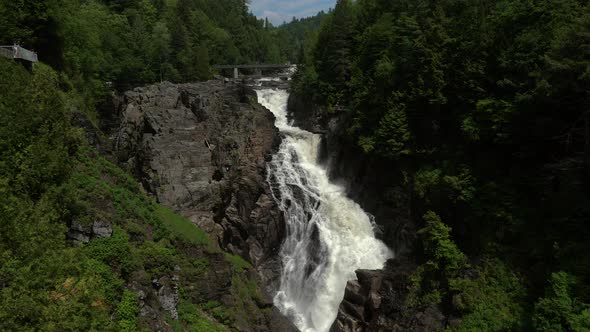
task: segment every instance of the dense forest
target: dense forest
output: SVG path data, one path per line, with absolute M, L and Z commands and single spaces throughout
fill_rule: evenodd
M 38 53 L 41 62 L 28 71 L 16 61 L 0 57 L 0 331 L 130 331 L 147 330 L 146 323 L 139 320 L 139 301 L 149 301 L 129 290 L 129 285 L 151 285 L 153 276 L 176 274 L 182 281 L 177 320 L 169 317 L 169 328 L 175 331 L 223 331 L 251 323 L 259 296 L 255 282 L 247 270 L 252 266 L 240 257 L 223 252 L 204 232 L 149 197 L 134 178 L 102 155 L 87 138 L 97 133 L 102 121 L 96 108 L 106 97 L 133 87 L 162 81 L 187 82 L 213 78 L 215 64 L 296 62 L 294 50 L 281 50 L 280 44 L 292 46 L 278 38 L 292 38 L 294 33 L 300 34 L 298 45 L 304 41 L 307 28 L 297 29 L 294 22 L 289 26 L 298 32 L 283 32 L 251 14 L 244 0 L 126 0 L 82 1 L 76 0 L 20 1 L 2 0 L 0 4 L 0 45 L 19 44 Z M 231 266 L 231 284 L 226 292 L 235 296 L 235 306 L 227 309 L 218 302 L 205 301 L 192 285 L 203 283 L 212 266 Z M 84 246 L 74 245 L 65 235 L 73 229 L 85 232 L 96 227 L 107 236 L 94 239 Z
M 412 193 L 412 215 L 422 216 L 416 252 L 421 265 L 413 276 L 413 297 L 407 307 L 441 306 L 448 317 L 460 317 L 460 323 L 448 327 L 451 331 L 588 331 L 590 327 L 590 247 L 590 195 L 590 6 L 587 0 L 442 0 L 339 0 L 334 10 L 323 24 L 314 47 L 297 73 L 293 87 L 296 93 L 314 98 L 315 102 L 322 105 L 326 117 L 344 115 L 348 119 L 345 136 L 360 154 L 389 162 L 391 170 Z
M 322 23 L 329 14 L 321 11 L 316 16 L 299 19 L 295 18 L 289 23 L 285 23 L 278 28 L 275 33 L 277 40 L 278 46 L 281 51 L 281 59 L 286 59 L 292 63 L 298 64 L 303 62 L 308 54 L 313 48 L 313 46 Z
M 203 231 L 150 198 L 132 177 L 88 143 L 89 130 L 78 127 L 80 121 L 97 131 L 101 121 L 97 108 L 107 96 L 138 86 L 164 81 L 179 83 L 213 79 L 216 64 L 261 63 L 299 63 L 291 89 L 322 106 L 324 118 L 346 118 L 344 137 L 357 154 L 390 164 L 392 176 L 411 192 L 411 213 L 420 227 L 412 256 L 420 265 L 413 274 L 407 310 L 438 306 L 455 321 L 448 331 L 590 331 L 590 159 L 590 1 L 586 0 L 338 0 L 335 9 L 276 27 L 249 12 L 249 0 L 0 0 L 0 45 L 18 44 L 38 52 L 41 62 L 28 71 L 15 61 L 0 58 L 0 331 L 134 331 L 148 329 L 138 317 L 140 297 L 128 285 L 151 285 L 153 275 L 178 274 L 182 280 L 177 320 L 167 317 L 173 331 L 225 331 L 250 324 L 259 295 L 247 261 L 222 251 Z M 203 280 L 213 265 L 231 265 L 235 309 L 203 300 L 191 286 Z M 111 236 L 94 239 L 85 245 L 74 245 L 64 236 L 72 227 L 92 228 L 98 219 L 112 221 Z
M 38 52 L 40 60 L 61 73 L 60 82 L 64 89 L 76 89 L 85 97 L 89 108 L 93 107 L 107 91 L 106 81 L 122 90 L 159 81 L 184 82 L 211 79 L 214 71 L 210 65 L 221 64 L 278 63 L 297 62 L 306 37 L 317 29 L 324 13 L 320 13 L 317 18 L 297 19 L 281 28 L 274 27 L 267 20 L 258 18 L 249 12 L 248 1 L 240 0 L 177 0 L 173 1 L 155 0 L 117 0 L 91 1 L 69 0 L 27 1 L 0 1 L 0 45 L 10 45 L 16 43 Z

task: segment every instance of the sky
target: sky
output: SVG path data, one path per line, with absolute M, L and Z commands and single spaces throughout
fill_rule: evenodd
M 252 0 L 250 6 L 251 11 L 259 18 L 263 18 L 267 17 L 275 26 L 282 24 L 284 22 L 290 22 L 294 16 L 298 18 L 313 16 L 321 10 L 327 11 L 329 8 L 333 8 L 337 0 Z

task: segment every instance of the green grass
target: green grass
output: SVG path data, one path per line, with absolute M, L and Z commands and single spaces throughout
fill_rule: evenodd
M 173 331 L 208 332 L 226 332 L 227 328 L 220 324 L 210 320 L 203 313 L 198 310 L 197 306 L 182 299 L 178 307 L 179 319 L 181 324 L 177 324 Z
M 230 263 L 231 263 L 234 268 L 235 268 L 237 272 L 240 272 L 244 270 L 244 269 L 248 269 L 253 268 L 251 264 L 243 259 L 242 257 L 235 255 L 227 253 L 225 253 L 225 260 Z
M 193 244 L 199 245 L 210 246 L 212 242 L 207 234 L 188 220 L 176 214 L 166 207 L 158 206 L 157 209 L 157 214 L 171 232 L 172 234 Z

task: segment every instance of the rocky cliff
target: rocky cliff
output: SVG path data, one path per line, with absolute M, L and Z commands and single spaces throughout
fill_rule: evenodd
M 280 268 L 277 255 L 284 233 L 284 222 L 282 216 L 270 194 L 265 178 L 266 163 L 280 143 L 278 131 L 274 126 L 274 117 L 271 112 L 259 105 L 254 91 L 240 84 L 219 80 L 201 83 L 177 85 L 166 83 L 136 89 L 125 93 L 120 109 L 120 126 L 115 136 L 115 152 L 120 165 L 130 170 L 142 184 L 145 190 L 156 198 L 159 203 L 169 207 L 204 230 L 215 240 L 218 247 L 240 256 L 253 264 L 257 272 L 258 285 L 264 285 L 264 299 L 258 304 L 263 309 L 273 305 L 270 296 L 276 290 Z M 274 310 L 270 321 L 264 329 L 272 331 L 288 331 L 296 329 Z

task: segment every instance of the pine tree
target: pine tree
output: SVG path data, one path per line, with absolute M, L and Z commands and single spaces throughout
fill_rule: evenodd
M 344 88 L 351 75 L 351 69 L 352 65 L 351 56 L 353 44 L 354 24 L 354 18 L 352 6 L 350 0 L 339 0 L 334 10 L 331 20 L 322 28 L 315 51 L 316 69 L 317 67 L 320 80 L 327 82 L 336 88 L 340 89 Z

